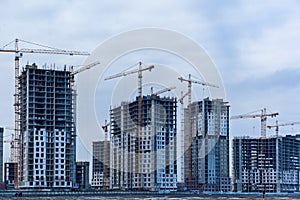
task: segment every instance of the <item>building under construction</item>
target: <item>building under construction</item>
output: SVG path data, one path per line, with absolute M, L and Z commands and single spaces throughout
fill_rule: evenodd
M 279 136 L 254 138 L 248 137 L 235 137 L 233 140 L 233 175 L 234 191 L 239 192 L 299 192 L 300 184 L 300 180 L 299 178 L 300 174 L 299 163 L 300 135 L 293 136 L 288 135 L 286 136 Z
M 100 189 L 109 189 L 110 173 L 110 141 L 94 141 L 92 145 L 93 147 L 92 174 L 92 178 L 91 185 L 93 188 Z
M 80 190 L 86 190 L 90 188 L 89 179 L 89 167 L 90 163 L 86 161 L 78 161 L 80 162 L 76 162 L 76 188 L 78 188 Z
M 229 104 L 220 99 L 210 100 L 207 98 L 200 101 L 194 102 L 185 109 L 184 114 L 184 118 L 183 129 L 185 137 L 184 142 L 184 181 L 187 188 L 193 190 L 216 192 L 220 191 L 225 192 L 231 191 L 231 181 L 229 173 Z
M 138 101 L 139 96 L 135 101 L 128 103 L 124 101 L 121 105 L 110 110 L 110 117 L 111 125 L 110 130 L 111 152 L 111 166 L 110 185 L 111 189 L 138 190 L 177 190 L 177 171 L 176 148 L 176 118 L 177 102 L 176 98 L 162 98 L 157 95 L 149 95 L 143 96 L 141 101 Z M 141 121 L 139 121 L 139 114 L 141 114 Z
M 74 113 L 75 109 L 74 97 L 71 87 L 71 72 L 66 70 L 40 69 L 34 64 L 25 66 L 20 76 L 19 81 L 20 115 L 20 133 L 19 140 L 20 144 L 19 175 L 19 188 L 40 189 L 65 189 L 72 188 L 75 183 L 75 160 L 76 156 L 75 123 Z

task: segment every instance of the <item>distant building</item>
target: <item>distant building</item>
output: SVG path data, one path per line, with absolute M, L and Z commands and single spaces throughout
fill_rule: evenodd
M 80 189 L 88 189 L 90 188 L 89 179 L 89 162 L 76 162 L 76 182 L 79 190 Z
M 17 163 L 13 162 L 6 162 L 8 163 L 4 163 L 4 181 L 6 189 L 14 189 L 15 187 L 15 178 L 16 178 L 15 174 L 18 173 L 17 170 Z
M 109 189 L 110 179 L 110 142 L 108 141 L 97 141 L 93 142 L 93 153 L 92 174 L 92 178 L 91 185 L 93 188 L 102 189 Z
M 293 136 L 289 135 L 285 136 L 271 137 L 263 138 L 235 137 L 233 140 L 233 175 L 234 191 L 239 192 L 299 192 L 300 184 L 299 175 L 300 177 L 299 164 L 300 160 L 299 156 L 300 142 L 300 135 Z
M 3 142 L 4 128 L 0 127 L 0 185 L 3 184 Z
M 75 184 L 75 161 L 76 157 L 75 122 L 75 105 L 71 87 L 71 72 L 64 70 L 40 69 L 34 64 L 25 66 L 19 78 L 20 82 L 20 91 L 19 95 L 20 99 L 20 148 L 19 173 L 19 188 L 26 189 L 71 189 Z
M 186 187 L 190 190 L 194 190 L 216 192 L 226 192 L 231 191 L 231 181 L 229 173 L 229 106 L 227 102 L 223 102 L 223 100 L 219 99 L 210 100 L 207 98 L 202 101 L 192 103 L 184 111 L 184 157 L 184 180 Z
M 134 101 L 129 103 L 124 102 L 119 106 L 111 109 L 110 114 L 111 128 L 110 126 L 111 156 L 111 189 L 138 190 L 177 190 L 177 161 L 176 152 L 177 146 L 176 133 L 176 122 L 177 100 L 174 98 L 161 98 L 156 95 L 143 96 L 140 105 L 138 98 Z M 141 109 L 139 113 L 139 105 Z

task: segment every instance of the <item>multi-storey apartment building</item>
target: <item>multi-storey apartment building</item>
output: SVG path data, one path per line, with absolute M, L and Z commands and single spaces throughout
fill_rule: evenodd
M 73 97 L 70 85 L 70 72 L 65 70 L 39 69 L 35 64 L 24 67 L 19 79 L 20 92 L 19 96 L 20 100 L 20 150 L 19 173 L 19 188 L 48 189 L 65 189 L 72 188 L 75 183 L 75 146 L 75 130 Z
M 156 95 L 143 96 L 141 101 L 138 100 L 139 96 L 134 102 L 123 102 L 120 106 L 110 109 L 110 115 L 111 127 L 110 131 L 111 151 L 111 169 L 110 173 L 111 180 L 110 184 L 112 189 L 141 190 L 177 190 L 177 171 L 176 148 L 176 118 L 177 102 L 175 98 L 162 98 Z
M 184 182 L 188 189 L 192 190 L 209 191 L 214 192 L 221 191 L 226 192 L 231 191 L 231 181 L 229 173 L 229 104 L 220 99 L 209 100 L 207 97 L 201 101 L 193 103 L 186 108 L 184 114 L 184 149 Z
M 299 174 L 299 163 L 300 135 L 293 136 L 288 135 L 286 136 L 278 136 L 263 138 L 264 137 L 257 138 L 245 137 L 235 137 L 233 140 L 233 175 L 234 191 L 241 192 L 299 192 L 300 185 Z

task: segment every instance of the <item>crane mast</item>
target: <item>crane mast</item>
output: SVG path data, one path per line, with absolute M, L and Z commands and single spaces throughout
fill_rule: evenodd
M 106 119 L 105 122 L 101 129 L 103 129 L 105 134 L 104 139 L 104 153 L 103 162 L 104 164 L 103 168 L 103 172 L 104 186 L 106 190 L 109 186 L 108 174 L 109 162 L 109 156 L 108 150 L 110 146 L 108 143 L 108 126 L 112 125 L 111 124 L 111 122 L 108 122 Z

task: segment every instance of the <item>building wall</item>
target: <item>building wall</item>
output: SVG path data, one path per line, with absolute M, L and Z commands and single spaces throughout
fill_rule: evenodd
M 93 142 L 93 157 L 92 176 L 92 180 L 91 185 L 93 188 L 102 189 L 107 189 L 109 188 L 110 174 L 110 142 L 108 141 L 95 141 L 97 142 Z
M 19 163 L 19 187 L 22 188 L 72 188 L 75 183 L 75 162 L 76 154 L 74 112 L 74 105 L 72 105 L 72 92 L 70 86 L 70 72 L 63 70 L 64 71 L 45 69 L 40 69 L 34 64 L 25 66 L 27 67 L 22 71 L 20 78 L 20 135 L 21 155 Z
M 137 189 L 148 190 L 175 190 L 177 187 L 177 162 L 176 153 L 177 149 L 176 136 L 176 99 L 172 98 L 161 98 L 155 95 L 144 96 L 142 102 L 142 119 L 140 128 L 139 130 L 138 111 L 138 100 L 128 103 L 122 103 L 121 106 L 111 109 L 111 127 L 110 131 L 111 139 L 111 189 L 122 189 L 133 190 Z M 139 134 L 140 130 L 140 140 L 138 140 Z
M 76 181 L 78 188 L 82 190 L 91 188 L 90 187 L 89 180 L 89 162 L 76 162 Z
M 231 182 L 229 174 L 229 106 L 222 100 L 218 99 L 214 100 L 204 99 L 203 101 L 195 102 L 188 106 L 188 111 L 184 118 L 188 126 L 185 132 L 186 137 L 191 139 L 190 144 L 186 143 L 185 151 L 185 173 L 185 183 L 189 190 L 212 191 L 231 191 Z M 189 116 L 188 112 L 192 114 Z
M 17 163 L 11 162 L 7 162 L 9 163 L 4 163 L 4 181 L 6 189 L 15 189 L 15 175 L 16 169 L 15 171 Z

